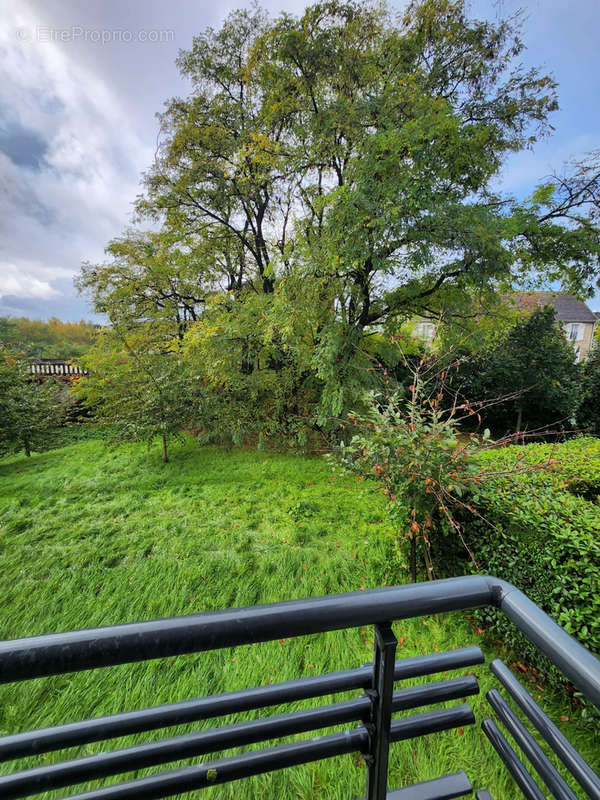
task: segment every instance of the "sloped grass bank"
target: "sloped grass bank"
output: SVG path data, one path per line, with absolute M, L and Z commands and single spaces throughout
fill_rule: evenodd
M 99 441 L 87 441 L 38 455 L 0 461 L 0 633 L 1 639 L 366 588 L 406 581 L 406 570 L 396 559 L 392 531 L 386 519 L 382 496 L 370 485 L 332 479 L 325 460 L 239 450 L 200 448 L 190 439 L 174 451 L 168 466 L 140 445 L 108 449 Z M 372 632 L 359 629 L 75 674 L 0 687 L 0 730 L 2 734 L 136 708 L 359 665 L 371 659 Z M 392 746 L 391 787 L 397 787 L 466 767 L 476 787 L 489 786 L 497 800 L 514 798 L 516 791 L 477 725 Z M 207 798 L 282 798 L 344 800 L 364 794 L 364 765 L 355 757 L 342 757 L 208 790 Z M 463 646 L 478 638 L 471 624 L 458 614 L 405 622 L 394 625 L 400 640 L 399 657 Z M 572 719 L 558 724 L 598 768 L 598 744 L 584 724 Z M 199 723 L 113 741 L 114 748 L 174 735 L 200 728 Z M 33 759 L 30 765 L 99 752 L 107 746 L 101 743 Z M 563 699 L 544 688 L 542 700 L 554 719 L 571 715 Z M 488 712 L 483 693 L 492 684 L 483 668 L 472 670 L 482 678 L 482 695 L 470 700 L 480 721 Z M 44 798 L 62 797 L 64 792 L 44 794 Z M 169 764 L 137 775 L 173 767 Z

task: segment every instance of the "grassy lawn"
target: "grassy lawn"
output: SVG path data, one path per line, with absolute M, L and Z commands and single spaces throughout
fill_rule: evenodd
M 327 464 L 321 459 L 199 447 L 191 440 L 173 450 L 171 464 L 161 465 L 158 453 L 137 445 L 108 450 L 101 441 L 90 440 L 31 457 L 8 458 L 0 462 L 0 633 L 1 639 L 337 592 L 406 582 L 405 567 L 397 562 L 381 496 L 370 486 L 350 480 L 333 482 Z M 354 630 L 106 669 L 0 687 L 0 730 L 2 734 L 316 673 L 358 666 L 371 659 L 372 631 Z M 477 725 L 392 746 L 390 786 L 394 788 L 465 767 L 476 788 L 489 787 L 497 800 L 514 798 L 517 793 Z M 207 790 L 207 798 L 356 798 L 364 794 L 365 767 L 350 755 Z M 399 657 L 480 643 L 470 623 L 458 614 L 398 623 Z M 580 720 L 558 723 L 595 768 L 600 766 L 598 742 Z M 198 726 L 191 725 L 115 740 L 114 748 L 186 732 Z M 101 743 L 38 758 L 32 765 L 101 751 L 107 747 Z M 481 678 L 482 696 L 470 700 L 479 722 L 488 712 L 482 693 L 492 684 L 485 670 L 473 668 Z M 571 713 L 564 701 L 543 692 L 541 702 L 555 720 Z M 485 648 L 487 659 L 497 654 Z

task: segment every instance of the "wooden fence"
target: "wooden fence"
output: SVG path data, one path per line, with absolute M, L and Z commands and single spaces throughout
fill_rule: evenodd
M 30 362 L 28 366 L 29 371 L 32 375 L 42 378 L 50 376 L 61 376 L 84 375 L 88 372 L 77 365 L 64 360 L 46 359 Z

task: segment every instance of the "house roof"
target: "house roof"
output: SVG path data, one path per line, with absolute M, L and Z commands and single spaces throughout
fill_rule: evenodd
M 521 292 L 515 295 L 515 302 L 520 308 L 533 310 L 549 305 L 553 307 L 556 313 L 556 319 L 561 322 L 589 322 L 594 323 L 598 321 L 597 313 L 592 312 L 585 303 L 570 294 L 559 292 Z

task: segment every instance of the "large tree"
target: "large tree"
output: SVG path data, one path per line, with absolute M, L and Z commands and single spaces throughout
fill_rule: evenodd
M 523 203 L 498 192 L 496 179 L 507 155 L 531 146 L 550 130 L 549 115 L 558 106 L 553 78 L 520 66 L 521 43 L 516 18 L 496 23 L 470 19 L 464 0 L 418 0 L 398 17 L 383 5 L 333 0 L 308 7 L 299 18 L 286 13 L 271 21 L 262 10 L 233 12 L 219 30 L 207 29 L 177 61 L 183 75 L 192 82 L 191 96 L 171 100 L 161 118 L 161 141 L 138 204 L 139 215 L 162 225 L 163 242 L 184 242 L 175 257 L 164 247 L 160 254 L 158 288 L 148 288 L 145 276 L 156 277 L 144 249 L 131 236 L 110 246 L 115 264 L 86 270 L 84 281 L 104 309 L 125 309 L 138 319 L 168 306 L 180 332 L 181 312 L 196 327 L 206 327 L 195 341 L 227 341 L 231 363 L 244 375 L 266 359 L 273 370 L 292 361 L 295 383 L 290 388 L 290 402 L 318 382 L 320 423 L 340 413 L 369 372 L 367 337 L 396 329 L 402 319 L 413 313 L 437 313 L 460 293 L 497 291 L 525 278 L 560 278 L 571 290 L 588 291 L 597 273 L 600 239 L 595 223 L 600 171 L 595 157 L 579 164 L 567 175 L 547 179 Z

